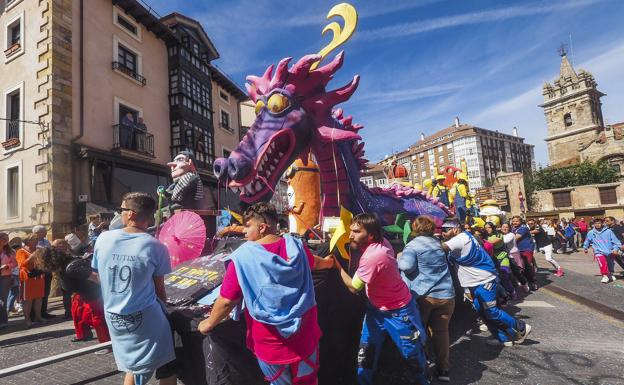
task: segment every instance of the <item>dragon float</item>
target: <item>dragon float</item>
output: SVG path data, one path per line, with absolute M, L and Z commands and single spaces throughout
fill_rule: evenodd
M 328 52 L 337 47 L 333 42 L 338 39 L 338 45 L 346 41 L 345 30 L 354 31 L 357 15 L 346 18 L 344 31 L 335 22 L 328 25 L 323 32 L 330 30 L 334 32 L 334 40 L 318 54 L 306 55 L 289 67 L 292 58 L 286 58 L 280 61 L 277 67 L 269 66 L 262 76 L 248 76 L 246 86 L 250 99 L 255 103 L 256 119 L 247 133 L 228 158 L 220 158 L 214 161 L 214 173 L 220 181 L 239 194 L 240 200 L 249 204 L 270 199 L 281 176 L 296 158 L 305 164 L 311 152 L 319 168 L 321 180 L 321 218 L 340 216 L 341 206 L 354 214 L 365 212 L 376 213 L 385 225 L 394 223 L 397 213 L 406 213 L 409 218 L 427 214 L 439 222 L 452 214 L 444 204 L 426 196 L 425 192 L 399 184 L 384 188 L 370 188 L 360 182 L 360 174 L 368 162 L 364 157 L 364 143 L 358 133 L 364 126 L 353 123 L 352 116 L 345 116 L 342 109 L 334 107 L 350 99 L 358 87 L 359 75 L 354 76 L 351 82 L 337 89 L 327 91 L 327 86 L 344 62 L 344 51 L 337 54 L 332 61 L 322 66 L 318 65 Z M 328 16 L 344 15 L 338 5 Z

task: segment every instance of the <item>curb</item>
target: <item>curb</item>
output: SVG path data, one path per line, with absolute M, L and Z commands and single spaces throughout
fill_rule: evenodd
M 624 322 L 624 312 L 610 307 L 601 303 L 592 300 L 560 287 L 553 283 L 551 283 L 545 286 L 542 286 L 538 289 L 552 292 L 553 293 L 567 298 L 583 305 L 602 314 L 620 321 Z

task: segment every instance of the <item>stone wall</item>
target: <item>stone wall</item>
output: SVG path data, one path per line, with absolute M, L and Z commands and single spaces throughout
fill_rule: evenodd
M 36 168 L 36 172 L 43 175 L 41 182 L 37 183 L 36 189 L 45 193 L 48 199 L 38 205 L 37 210 L 48 214 L 45 222 L 50 226 L 52 238 L 59 237 L 70 232 L 73 215 L 73 199 L 70 142 L 72 127 L 72 0 L 39 0 L 42 20 L 40 29 L 41 33 L 37 43 L 40 67 L 37 73 L 37 81 L 39 97 L 35 104 L 39 120 L 46 124 L 47 132 L 41 134 L 50 137 L 52 146 L 39 150 L 41 161 Z
M 556 215 L 562 218 L 568 218 L 576 216 L 583 216 L 583 213 L 590 213 L 590 215 L 610 215 L 615 217 L 619 220 L 624 219 L 624 181 L 617 183 L 613 183 L 594 185 L 575 186 L 567 188 L 552 189 L 536 191 L 534 212 L 528 214 L 529 216 L 550 215 Z M 617 204 L 601 204 L 600 195 L 600 187 L 616 187 Z M 571 207 L 556 207 L 554 203 L 553 193 L 570 191 Z
M 511 215 L 522 215 L 526 210 L 527 204 L 525 198 L 524 205 L 524 210 L 522 210 L 519 198 L 519 193 L 526 198 L 524 183 L 523 174 L 519 172 L 507 173 L 501 173 L 503 172 L 497 174 L 494 184 L 498 186 L 506 186 L 509 200 L 510 211 Z

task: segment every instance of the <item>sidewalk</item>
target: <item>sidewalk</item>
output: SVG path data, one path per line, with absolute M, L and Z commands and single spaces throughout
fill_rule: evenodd
M 9 320 L 9 327 L 0 331 L 0 369 L 3 369 L 93 345 L 98 343 L 97 339 L 87 342 L 71 343 L 71 338 L 75 335 L 72 321 L 63 318 L 63 308 L 61 298 L 50 298 L 49 311 L 56 316 L 49 324 L 31 328 L 25 330 L 23 316 L 12 316 Z M 123 374 L 118 372 L 112 354 L 98 355 L 92 353 L 0 379 L 0 384 L 13 384 L 17 385 L 40 384 L 52 385 L 59 384 L 119 384 L 123 382 Z
M 585 254 L 581 252 L 569 254 L 554 254 L 553 256 L 561 265 L 565 273 L 564 277 L 557 277 L 552 274 L 552 268 L 541 253 L 536 254 L 537 263 L 540 268 L 538 274 L 539 286 L 581 303 L 607 315 L 624 321 L 624 303 L 622 299 L 624 295 L 624 280 L 620 274 L 622 270 L 616 263 L 615 274 L 617 281 L 606 284 L 600 282 L 601 277 L 598 266 L 591 253 Z

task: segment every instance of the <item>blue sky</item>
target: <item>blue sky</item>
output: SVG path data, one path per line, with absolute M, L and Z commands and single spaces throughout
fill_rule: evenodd
M 544 165 L 548 162 L 545 143 L 546 126 L 542 111 L 537 105 L 542 102 L 541 88 L 544 81 L 551 81 L 558 75 L 560 60 L 556 50 L 562 42 L 568 45 L 572 34 L 572 57 L 575 69 L 584 68 L 595 75 L 600 90 L 608 95 L 602 99 L 604 116 L 608 123 L 624 122 L 624 22 L 624 0 L 487 1 L 483 0 L 451 0 L 373 1 L 352 1 L 360 16 L 357 32 L 341 49 L 345 49 L 345 64 L 329 86 L 338 87 L 348 82 L 354 74 L 361 74 L 360 86 L 355 95 L 340 107 L 366 127 L 361 132 L 366 144 L 367 158 L 376 161 L 417 141 L 422 131 L 427 135 L 450 125 L 456 115 L 464 123 L 508 133 L 516 126 L 527 142 L 535 145 L 536 162 Z M 215 63 L 241 85 L 249 74 L 261 75 L 267 66 L 289 56 L 297 59 L 306 54 L 318 52 L 330 40 L 329 36 L 322 37 L 320 32 L 327 23 L 325 17 L 330 8 L 339 1 L 311 0 L 307 1 L 231 0 L 210 1 L 146 0 L 162 15 L 177 11 L 200 21 L 222 55 Z

